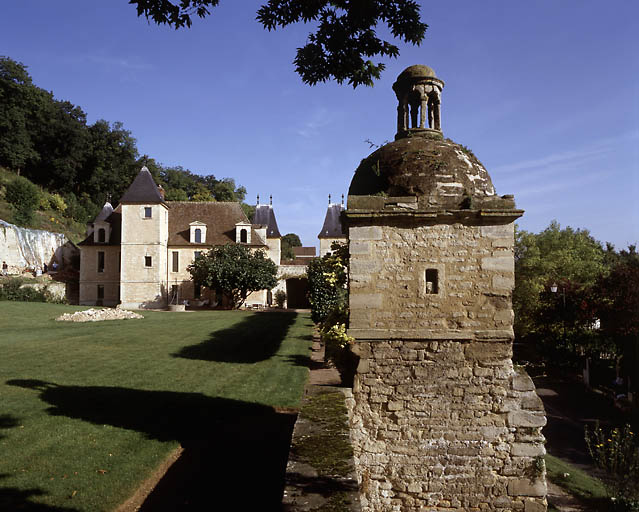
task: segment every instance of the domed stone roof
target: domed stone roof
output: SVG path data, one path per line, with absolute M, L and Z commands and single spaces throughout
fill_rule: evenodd
M 426 77 L 437 78 L 434 70 L 428 66 L 424 65 L 413 65 L 406 68 L 398 77 L 398 81 L 407 78 L 419 78 Z
M 356 171 L 350 186 L 349 195 L 386 196 L 416 196 L 420 198 L 419 203 L 426 207 L 461 208 L 469 208 L 473 202 L 480 203 L 486 199 L 495 198 L 496 194 L 488 172 L 471 151 L 431 130 L 426 130 L 397 140 L 382 146 L 362 161 Z

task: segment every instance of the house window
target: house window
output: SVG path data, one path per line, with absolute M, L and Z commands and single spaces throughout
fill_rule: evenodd
M 97 285 L 97 299 L 100 300 L 104 299 L 104 285 Z
M 100 228 L 98 231 L 98 242 L 103 243 L 105 242 L 105 230 L 104 228 Z
M 197 299 L 201 297 L 201 285 L 198 283 L 194 283 L 194 298 L 196 298 Z
M 172 254 L 172 272 L 178 272 L 179 270 L 179 252 L 177 251 L 173 251 Z
M 201 251 L 194 251 L 194 259 L 196 259 L 200 257 L 202 253 Z
M 425 277 L 426 279 L 426 294 L 438 294 L 438 269 L 426 269 Z
M 171 288 L 171 297 L 170 302 L 173 304 L 177 304 L 178 298 L 178 285 L 172 285 Z
M 144 217 L 147 218 L 152 218 L 152 207 L 145 207 L 144 210 Z
M 150 256 L 145 256 L 145 267 L 152 267 L 152 257 Z
M 247 243 L 247 230 L 245 229 L 241 229 L 240 234 L 240 242 L 243 243 Z
M 197 228 L 195 230 L 195 243 L 202 243 L 202 233 L 201 229 Z
M 97 272 L 101 273 L 104 272 L 105 264 L 105 255 L 104 251 L 98 251 L 97 255 L 98 257 L 97 268 Z

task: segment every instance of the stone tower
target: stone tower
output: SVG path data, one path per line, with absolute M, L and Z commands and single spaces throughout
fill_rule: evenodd
M 332 203 L 330 193 L 328 199 L 328 206 L 323 225 L 318 236 L 320 243 L 320 247 L 319 256 L 321 257 L 331 251 L 331 247 L 333 243 L 347 243 L 347 238 L 344 232 L 341 220 L 341 214 L 344 209 L 344 195 L 342 194 L 342 203 Z
M 147 168 L 143 167 L 120 200 L 121 216 L 121 260 L 120 283 L 120 299 L 123 308 L 157 308 L 167 306 L 167 279 L 168 207 L 160 191 Z
M 546 511 L 542 429 L 546 422 L 542 406 L 530 377 L 512 367 L 513 322 L 512 295 L 514 284 L 514 221 L 524 213 L 515 207 L 513 196 L 498 196 L 486 170 L 470 150 L 442 137 L 440 97 L 444 84 L 428 66 L 411 66 L 401 73 L 393 87 L 398 99 L 398 125 L 395 141 L 380 147 L 360 164 L 351 183 L 345 215 L 350 246 L 349 333 L 356 338 L 355 350 L 360 357 L 351 400 L 352 434 L 364 511 Z

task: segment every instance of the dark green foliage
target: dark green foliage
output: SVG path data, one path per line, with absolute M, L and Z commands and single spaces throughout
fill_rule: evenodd
M 284 305 L 287 297 L 285 292 L 283 290 L 279 290 L 275 292 L 274 299 L 277 307 L 282 309 Z
M 607 477 L 604 483 L 609 492 L 610 496 L 621 502 L 615 510 L 634 511 L 639 511 L 639 434 L 635 433 L 631 426 L 627 424 L 623 427 L 603 430 L 597 423 L 593 430 L 585 428 L 585 438 L 589 453 L 597 467 L 603 471 Z
M 391 34 L 401 40 L 418 46 L 423 39 L 428 26 L 420 21 L 419 4 L 413 0 L 376 0 L 364 2 L 353 0 L 334 1 L 322 0 L 312 2 L 296 0 L 270 0 L 258 10 L 257 18 L 269 31 L 298 22 L 311 23 L 317 28 L 315 32 L 309 34 L 306 46 L 298 49 L 294 64 L 303 82 L 312 85 L 332 79 L 341 84 L 346 81 L 354 87 L 361 85 L 372 86 L 385 67 L 383 63 L 373 63 L 369 58 L 377 56 L 398 57 L 399 47 L 377 37 L 377 25 L 387 25 Z
M 11 182 L 7 184 L 6 189 L 5 196 L 7 200 L 15 209 L 13 221 L 22 225 L 29 225 L 33 218 L 33 214 L 39 205 L 41 194 L 37 186 L 24 177 L 18 176 Z
M 377 56 L 386 57 L 396 57 L 400 54 L 397 46 L 377 36 L 378 25 L 385 25 L 393 37 L 414 45 L 419 45 L 424 38 L 427 25 L 421 21 L 419 4 L 414 0 L 374 0 L 363 2 L 359 0 L 314 0 L 270 0 L 257 11 L 257 20 L 269 31 L 297 23 L 311 23 L 316 31 L 309 34 L 306 45 L 298 49 L 294 64 L 303 82 L 312 85 L 333 79 L 340 83 L 347 82 L 355 87 L 362 85 L 372 86 L 385 67 L 383 63 L 374 63 L 369 59 Z M 217 6 L 220 0 L 182 0 L 178 1 L 158 0 L 129 0 L 136 6 L 138 16 L 142 15 L 158 24 L 167 24 L 176 28 L 190 27 L 194 16 L 204 17 L 210 14 L 210 8 Z
M 23 283 L 23 280 L 19 278 L 10 278 L 0 282 L 0 301 L 44 302 L 59 302 L 48 290 L 46 286 L 42 289 L 38 289 L 27 286 L 22 287 Z
M 0 57 L 0 164 L 50 191 L 63 195 L 69 207 L 65 212 L 66 217 L 82 223 L 92 220 L 107 199 L 116 204 L 143 164 L 148 167 L 157 183 L 164 187 L 167 200 L 243 201 L 247 189 L 236 185 L 232 178 L 217 179 L 214 175 L 201 176 L 179 167 L 164 167 L 146 155 L 139 159 L 135 137 L 118 122 L 112 123 L 101 119 L 88 126 L 83 110 L 69 102 L 56 100 L 53 94 L 34 85 L 24 65 L 7 57 Z M 31 219 L 26 208 L 13 219 L 18 224 L 27 225 Z
M 346 265 L 348 260 L 347 245 L 333 244 L 337 250 L 322 257 L 312 259 L 307 268 L 307 273 L 309 288 L 309 301 L 311 305 L 311 317 L 314 323 L 322 324 L 333 311 L 347 308 L 347 293 L 346 284 L 347 276 Z
M 281 242 L 281 260 L 291 260 L 295 258 L 293 247 L 301 247 L 302 245 L 301 241 L 298 235 L 294 233 L 288 233 L 282 237 Z
M 202 18 L 210 14 L 209 9 L 218 5 L 219 0 L 181 0 L 178 2 L 172 2 L 168 0 L 129 0 L 129 4 L 136 5 L 138 16 L 144 15 L 147 19 L 151 19 L 157 24 L 167 24 L 177 29 L 183 27 L 191 27 L 192 23 L 192 17 L 197 16 Z
M 213 290 L 219 289 L 228 297 L 233 307 L 238 308 L 242 305 L 250 292 L 274 288 L 277 283 L 277 266 L 261 250 L 253 251 L 245 246 L 237 244 L 228 244 L 213 249 L 196 259 L 188 268 L 194 281 Z
M 539 325 L 537 318 L 540 306 L 540 294 L 554 282 L 566 281 L 580 287 L 587 287 L 593 285 L 604 270 L 604 251 L 600 243 L 592 237 L 588 231 L 569 227 L 563 228 L 554 220 L 547 229 L 538 234 L 517 230 L 515 234 L 515 265 L 516 283 L 513 295 L 513 304 L 515 312 L 515 332 L 518 337 L 533 334 Z

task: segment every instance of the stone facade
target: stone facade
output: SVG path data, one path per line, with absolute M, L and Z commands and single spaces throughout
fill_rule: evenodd
M 278 266 L 280 262 L 280 239 L 271 205 L 267 206 L 269 226 L 249 223 L 238 202 L 166 202 L 147 168 L 143 168 L 123 196 L 115 210 L 108 201 L 94 221 L 88 225 L 87 238 L 79 244 L 81 249 L 79 302 L 83 305 L 99 305 L 112 306 L 120 304 L 125 308 L 161 308 L 187 300 L 197 305 L 206 303 L 213 306 L 221 300 L 214 290 L 198 287 L 193 281 L 187 268 L 194 260 L 197 254 L 225 244 L 240 243 L 254 250 L 263 250 Z M 266 304 L 269 299 L 268 291 L 258 291 L 249 296 L 247 304 Z
M 547 421 L 531 380 L 523 371 L 515 371 L 512 363 L 514 262 L 514 221 L 524 212 L 516 209 L 512 196 L 497 196 L 487 173 L 471 152 L 425 127 L 423 122 L 408 131 L 405 124 L 398 125 L 398 140 L 377 150 L 361 165 L 351 186 L 345 215 L 350 249 L 349 282 L 349 334 L 355 337 L 354 351 L 360 358 L 350 402 L 353 446 L 361 491 L 362 508 L 366 511 L 507 511 L 539 512 L 546 511 L 543 427 Z M 431 68 L 409 67 L 395 88 L 401 106 L 400 121 L 407 119 L 405 86 L 437 81 Z M 413 108 L 426 106 L 416 95 Z M 425 68 L 430 76 L 418 76 Z M 439 109 L 439 94 L 433 107 Z

